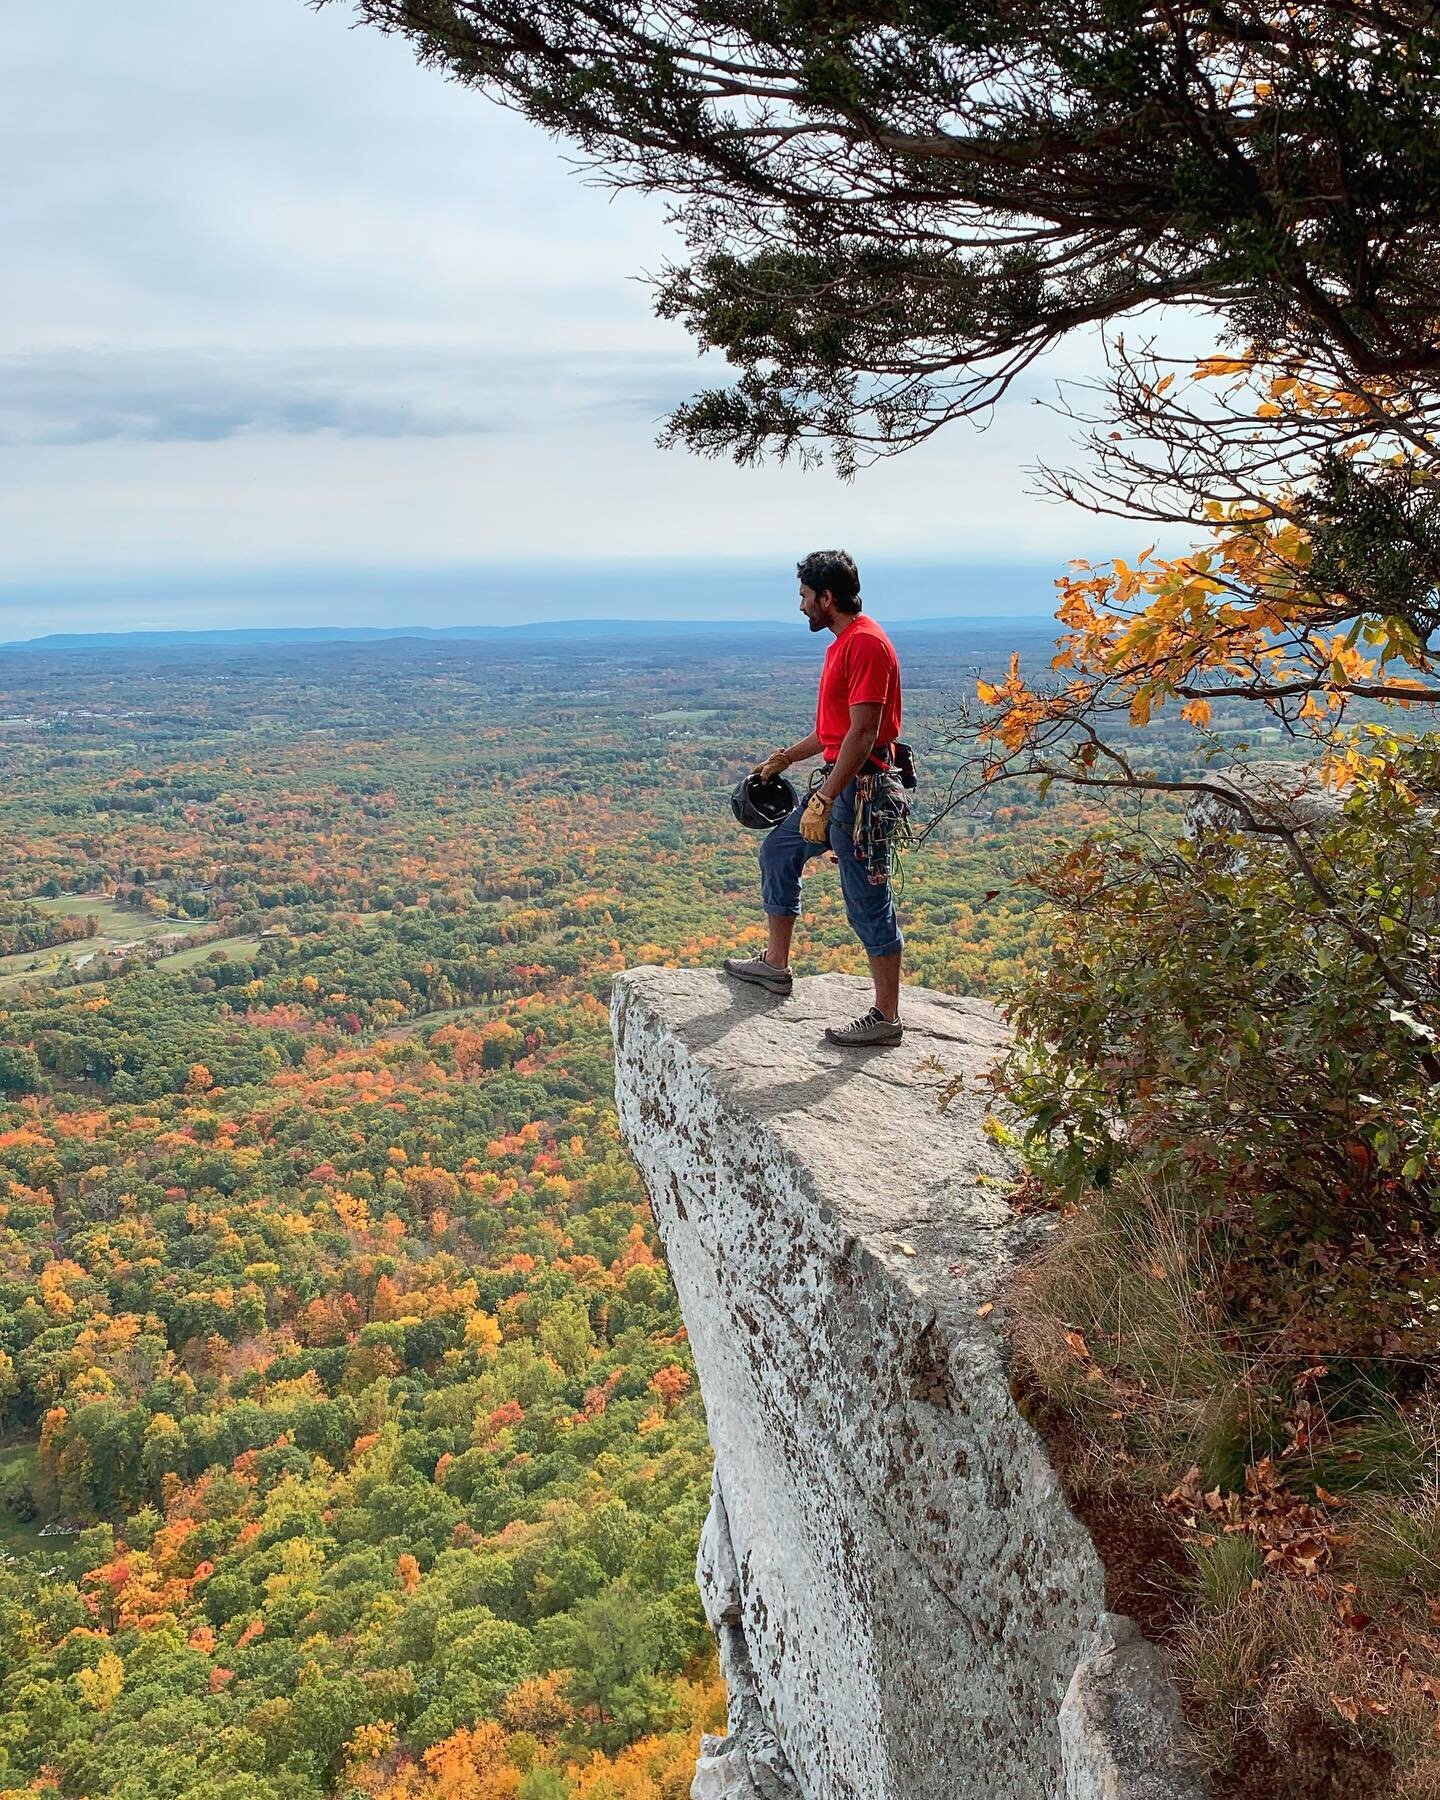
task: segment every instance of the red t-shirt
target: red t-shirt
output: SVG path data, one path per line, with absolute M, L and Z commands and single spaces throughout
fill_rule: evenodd
M 828 650 L 820 681 L 816 725 L 826 761 L 834 761 L 850 725 L 850 706 L 857 704 L 881 704 L 881 712 L 875 754 L 883 760 L 901 730 L 901 684 L 897 653 L 885 632 L 863 612 L 836 638 Z

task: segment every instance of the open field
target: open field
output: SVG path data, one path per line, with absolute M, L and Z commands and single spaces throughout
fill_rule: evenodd
M 256 948 L 260 942 L 259 934 L 247 934 L 239 937 L 219 939 L 159 957 L 155 967 L 170 971 L 177 971 L 203 965 L 215 951 L 223 951 L 227 957 L 241 956 Z
M 57 917 L 94 915 L 98 920 L 100 934 L 122 939 L 136 934 L 136 926 L 154 922 L 145 920 L 141 914 L 118 904 L 111 898 L 99 895 L 67 894 L 51 898 L 38 898 L 31 902 L 38 909 Z
M 174 920 L 149 917 L 119 905 L 104 896 L 82 894 L 40 899 L 31 902 L 39 909 L 58 916 L 95 916 L 99 928 L 96 935 L 41 950 L 23 951 L 0 958 L 0 993 L 19 984 L 18 977 L 50 975 L 69 962 L 128 943 L 146 941 L 177 928 Z
M 111 898 L 89 895 L 69 895 L 33 901 L 38 908 L 59 915 L 95 916 L 100 926 L 95 936 L 36 951 L 24 951 L 0 958 L 0 995 L 18 990 L 28 980 L 52 975 L 66 965 L 83 964 L 89 958 L 137 943 L 149 944 L 169 936 L 183 936 L 201 927 L 194 921 L 147 915 L 116 904 Z M 204 961 L 211 951 L 223 944 L 231 954 L 253 949 L 260 939 L 251 934 L 227 940 L 218 940 L 160 956 L 159 964 L 172 969 L 190 968 Z
M 45 1540 L 39 1536 L 44 1519 L 21 1520 L 5 1506 L 0 1505 L 0 1554 L 23 1555 L 43 1549 Z M 0 1489 L 10 1485 L 12 1481 L 27 1478 L 37 1466 L 37 1445 L 33 1442 L 19 1442 L 0 1446 Z

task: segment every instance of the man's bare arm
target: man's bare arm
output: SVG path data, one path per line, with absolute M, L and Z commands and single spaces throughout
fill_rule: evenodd
M 812 732 L 803 739 L 787 747 L 786 754 L 791 764 L 813 757 L 821 753 L 823 746 L 818 733 Z
M 850 726 L 840 748 L 833 768 L 818 791 L 822 798 L 833 801 L 842 791 L 851 778 L 861 769 L 874 747 L 878 734 L 882 710 L 881 703 L 856 703 L 850 707 Z

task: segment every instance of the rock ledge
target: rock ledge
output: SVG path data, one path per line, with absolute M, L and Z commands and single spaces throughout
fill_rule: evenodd
M 828 1047 L 821 1028 L 868 1005 L 866 985 L 837 975 L 801 981 L 783 1003 L 709 972 L 639 968 L 617 979 L 612 1010 L 621 1129 L 647 1183 L 694 1348 L 716 1457 L 716 1491 L 698 1569 L 731 1691 L 731 1736 L 705 1740 L 694 1800 L 1201 1800 L 1174 1699 L 1154 1651 L 1104 1610 L 1103 1572 L 1088 1536 L 1069 1510 L 1041 1443 L 1016 1412 L 1008 1387 L 1003 1341 L 989 1307 L 1036 1223 L 1017 1220 L 1004 1201 L 1012 1171 L 981 1125 L 987 1107 L 972 1085 L 1005 1043 L 994 1009 L 975 1001 L 906 989 L 902 1048 L 866 1053 Z M 937 1098 L 957 1074 L 965 1086 L 943 1116 Z

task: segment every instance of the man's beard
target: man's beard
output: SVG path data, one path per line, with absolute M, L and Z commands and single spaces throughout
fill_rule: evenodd
M 807 617 L 811 633 L 817 633 L 825 629 L 825 623 L 823 619 L 818 617 L 807 614 Z

